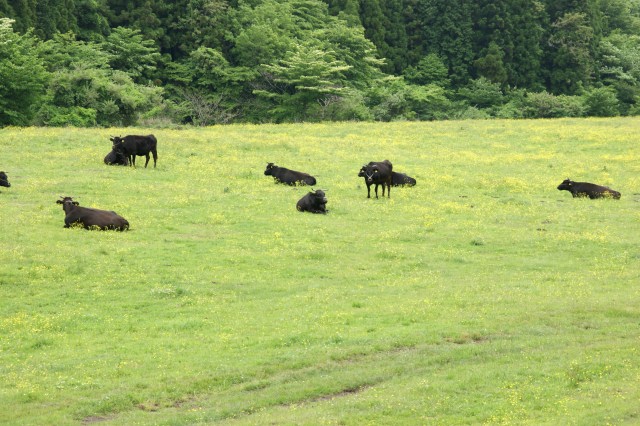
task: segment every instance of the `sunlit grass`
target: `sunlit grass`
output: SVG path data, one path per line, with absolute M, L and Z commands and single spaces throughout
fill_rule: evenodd
M 1 188 L 0 253 L 0 407 L 0 424 L 207 424 L 219 422 L 245 424 L 629 424 L 639 417 L 640 369 L 637 364 L 640 266 L 640 149 L 637 143 L 640 119 L 483 121 L 378 124 L 244 125 L 183 130 L 119 129 L 0 129 L 0 169 L 7 171 L 12 188 Z M 109 135 L 153 132 L 158 140 L 158 168 L 106 167 L 101 160 L 110 149 Z M 63 228 L 64 212 L 55 202 L 61 194 L 73 196 L 84 206 L 115 210 L 132 224 L 129 232 L 95 232 Z M 309 188 L 277 185 L 263 173 L 267 162 L 311 173 L 327 191 L 329 215 L 299 214 L 294 206 Z M 356 176 L 363 162 L 387 160 L 419 181 L 414 188 L 392 188 L 391 198 L 367 199 L 365 182 Z M 579 200 L 555 188 L 566 177 L 610 186 L 623 194 L 620 200 Z

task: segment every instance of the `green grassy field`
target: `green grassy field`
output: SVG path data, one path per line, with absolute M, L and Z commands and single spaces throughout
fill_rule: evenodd
M 443 424 L 619 425 L 640 423 L 640 119 L 636 118 L 533 121 L 459 121 L 424 123 L 230 126 L 188 130 L 7 128 L 0 130 L 0 170 L 7 171 L 12 188 L 0 188 L 0 423 L 14 425 L 107 424 L 111 425 L 278 424 L 338 425 Z M 101 160 L 110 150 L 109 135 L 152 132 L 158 137 L 158 168 L 134 168 L 105 166 Z M 263 173 L 267 162 L 312 173 L 327 191 L 329 215 L 298 213 L 294 205 L 309 189 L 277 185 Z M 57 198 L 72 195 L 84 206 L 117 211 L 132 224 L 129 232 L 102 232 L 63 228 L 64 214 Z M 390 199 L 367 199 L 364 181 L 356 176 L 363 162 L 387 160 L 419 181 L 414 188 L 392 188 Z M 555 187 L 566 177 L 610 186 L 623 194 L 619 201 L 576 199 Z

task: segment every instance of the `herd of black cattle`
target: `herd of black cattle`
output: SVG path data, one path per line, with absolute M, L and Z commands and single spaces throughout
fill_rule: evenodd
M 66 196 L 56 201 L 62 205 L 65 214 L 64 227 L 81 226 L 86 229 L 117 230 L 123 231 L 129 229 L 129 222 L 116 212 L 82 207 L 70 197 Z M 104 159 L 105 164 L 114 165 L 135 166 L 135 156 L 146 156 L 145 169 L 149 162 L 151 153 L 154 160 L 154 169 L 157 162 L 157 141 L 154 135 L 128 135 L 124 137 L 111 137 L 112 150 Z M 393 171 L 393 165 L 389 160 L 378 162 L 370 162 L 362 166 L 357 176 L 363 177 L 367 188 L 367 198 L 371 197 L 370 192 L 371 186 L 374 185 L 376 198 L 378 198 L 378 187 L 382 185 L 382 196 L 390 197 L 391 186 L 416 186 L 416 180 L 406 174 Z M 556 189 L 569 191 L 573 197 L 587 197 L 591 199 L 604 198 L 620 199 L 621 193 L 607 187 L 585 182 L 576 182 L 566 178 Z M 273 177 L 276 183 L 291 185 L 315 185 L 318 181 L 309 174 L 280 167 L 272 163 L 268 163 L 264 174 Z M 326 208 L 327 201 L 325 190 L 320 189 L 310 191 L 296 203 L 297 211 L 324 214 L 328 212 Z M 11 187 L 5 172 L 0 170 L 0 186 Z

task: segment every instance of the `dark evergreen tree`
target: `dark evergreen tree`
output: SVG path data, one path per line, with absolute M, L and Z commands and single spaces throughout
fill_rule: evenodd
M 434 53 L 443 59 L 449 70 L 451 80 L 454 85 L 463 85 L 470 77 L 470 67 L 474 58 L 473 41 L 474 36 L 473 31 L 472 12 L 473 0 L 417 0 L 414 9 L 417 30 L 420 34 L 419 38 L 422 44 L 422 49 L 425 54 Z
M 381 0 L 380 4 L 383 18 L 384 38 L 384 44 L 381 46 L 377 46 L 381 57 L 386 59 L 386 65 L 382 70 L 388 73 L 399 75 L 407 65 L 407 36 L 404 21 L 402 0 Z
M 586 15 L 582 13 L 567 13 L 553 23 L 551 36 L 549 37 L 550 53 L 549 85 L 553 93 L 570 94 L 575 94 L 593 82 L 596 65 L 594 56 L 591 47 L 595 38 L 593 28 L 588 25 Z
M 478 52 L 479 64 L 487 65 L 487 61 L 495 60 L 496 51 L 501 51 L 502 57 L 501 61 L 506 75 L 504 79 L 489 76 L 477 69 L 478 75 L 483 75 L 495 82 L 499 81 L 515 87 L 522 87 L 532 89 L 539 89 L 543 87 L 541 62 L 542 54 L 541 44 L 543 39 L 545 18 L 544 8 L 537 0 L 482 0 L 477 2 L 474 14 L 475 29 L 474 33 L 475 51 Z

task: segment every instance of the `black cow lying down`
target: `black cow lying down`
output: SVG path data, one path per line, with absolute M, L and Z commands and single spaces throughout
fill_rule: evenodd
M 577 182 L 566 179 L 556 188 L 559 190 L 566 190 L 570 192 L 574 198 L 579 197 L 587 197 L 591 199 L 604 198 L 620 199 L 621 193 L 610 188 L 586 182 Z
M 108 165 L 118 165 L 127 166 L 129 165 L 129 161 L 127 156 L 121 152 L 112 149 L 112 151 L 107 154 L 104 159 L 104 163 Z
M 6 187 L 10 187 L 12 185 L 8 182 L 8 178 L 5 172 L 4 171 L 0 171 L 0 186 Z
M 297 203 L 296 207 L 298 211 L 302 212 L 307 211 L 313 213 L 327 214 L 328 210 L 326 210 L 327 199 L 324 190 L 314 190 L 316 191 L 311 191 L 301 198 Z
M 300 172 L 277 166 L 273 163 L 268 163 L 264 174 L 272 176 L 276 182 L 294 186 L 297 184 L 302 185 L 316 185 L 316 179 L 312 176 L 306 173 Z
M 128 135 L 124 137 L 115 136 L 110 139 L 113 144 L 113 150 L 127 157 L 129 162 L 129 165 L 135 167 L 135 156 L 146 156 L 145 168 L 146 168 L 150 159 L 150 152 L 153 156 L 155 169 L 157 161 L 157 141 L 154 135 L 150 135 L 143 136 L 137 135 Z
M 57 203 L 63 205 L 63 209 L 66 214 L 65 219 L 65 229 L 75 225 L 79 225 L 87 229 L 115 230 L 123 231 L 129 229 L 129 222 L 115 212 L 83 207 L 80 207 L 78 202 L 67 196 L 57 200 Z
M 393 172 L 392 173 L 392 186 L 415 186 L 417 181 L 413 178 L 403 173 Z

